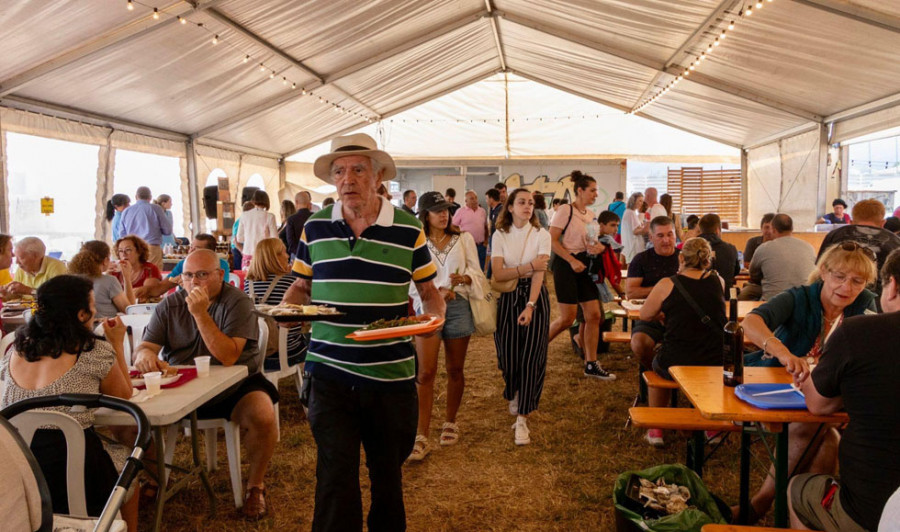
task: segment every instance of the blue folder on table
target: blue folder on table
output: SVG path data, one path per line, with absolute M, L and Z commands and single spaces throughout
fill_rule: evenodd
M 735 389 L 735 395 L 740 399 L 753 406 L 764 409 L 807 409 L 804 397 L 799 393 L 794 391 L 777 394 L 758 396 L 754 395 L 779 390 L 784 390 L 792 388 L 790 384 L 758 383 L 760 384 L 744 384 L 738 385 Z

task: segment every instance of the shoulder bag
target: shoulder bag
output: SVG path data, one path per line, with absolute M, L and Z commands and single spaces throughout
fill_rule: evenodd
M 514 291 L 518 283 L 518 277 L 504 281 L 499 281 L 492 277 L 491 284 L 492 289 L 501 293 L 506 293 Z M 530 234 L 534 226 L 530 226 L 523 243 L 519 259 L 519 262 L 521 262 Z

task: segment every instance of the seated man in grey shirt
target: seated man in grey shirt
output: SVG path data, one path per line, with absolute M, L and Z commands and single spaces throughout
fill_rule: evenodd
M 750 266 L 750 282 L 761 284 L 762 290 L 762 300 L 766 301 L 785 290 L 805 284 L 811 272 L 815 269 L 816 255 L 811 244 L 792 236 L 793 224 L 791 217 L 786 214 L 778 214 L 772 219 L 773 240 L 764 243 L 755 251 Z
M 203 249 L 190 253 L 185 262 L 182 277 L 184 290 L 168 296 L 157 306 L 134 356 L 134 366 L 142 372 L 156 371 L 169 364 L 192 364 L 196 356 L 211 356 L 211 363 L 227 366 L 238 364 L 248 366 L 249 377 L 237 385 L 215 397 L 198 409 L 198 417 L 205 419 L 225 418 L 239 424 L 246 434 L 243 440 L 249 456 L 249 475 L 243 513 L 247 518 L 258 519 L 266 515 L 264 476 L 278 437 L 273 404 L 278 401 L 278 391 L 260 372 L 262 357 L 257 346 L 258 324 L 252 301 L 240 290 L 224 282 L 224 273 L 214 252 Z

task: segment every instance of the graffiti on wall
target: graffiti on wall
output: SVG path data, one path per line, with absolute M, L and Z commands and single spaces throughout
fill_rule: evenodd
M 547 175 L 538 175 L 531 183 L 525 184 L 523 176 L 519 173 L 512 173 L 503 180 L 509 191 L 521 187 L 533 192 L 539 192 L 544 195 L 548 205 L 555 199 L 565 199 L 572 203 L 575 197 L 574 189 L 570 173 L 558 178 L 554 181 L 549 180 Z M 596 205 L 605 205 L 612 201 L 614 197 L 614 193 L 606 190 L 598 184 L 598 196 L 595 202 Z

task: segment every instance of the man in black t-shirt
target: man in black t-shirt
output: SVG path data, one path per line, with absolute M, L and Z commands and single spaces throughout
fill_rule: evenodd
M 725 294 L 727 298 L 730 290 L 734 284 L 736 275 L 740 273 L 740 265 L 737 259 L 737 250 L 734 245 L 723 241 L 721 237 L 722 226 L 720 217 L 716 214 L 712 213 L 703 216 L 699 222 L 700 236 L 709 242 L 713 253 L 712 267 L 725 282 Z
M 888 255 L 894 250 L 900 248 L 900 237 L 882 227 L 884 225 L 886 212 L 883 204 L 877 200 L 870 199 L 857 202 L 854 206 L 852 212 L 852 224 L 840 227 L 829 232 L 824 239 L 819 249 L 817 261 L 830 246 L 846 241 L 853 241 L 870 249 L 875 253 L 878 267 L 882 268 Z M 879 279 L 874 289 L 877 294 L 881 294 L 881 279 Z
M 652 244 L 651 248 L 636 255 L 629 265 L 626 281 L 626 298 L 631 299 L 645 299 L 659 280 L 676 274 L 679 266 L 678 255 L 679 250 L 675 248 L 675 233 L 673 221 L 665 216 L 658 216 L 651 221 L 649 238 Z M 631 348 L 640 361 L 652 361 L 655 346 L 663 340 L 665 326 L 658 321 L 646 321 L 638 320 L 632 331 Z M 650 364 L 643 364 L 649 368 Z
M 792 528 L 808 527 L 816 530 L 850 532 L 877 529 L 882 510 L 893 492 L 900 487 L 900 386 L 900 345 L 896 340 L 896 331 L 900 329 L 900 251 L 894 251 L 887 258 L 881 272 L 883 287 L 880 304 L 886 314 L 847 318 L 828 340 L 817 366 L 801 385 L 810 413 L 817 415 L 827 415 L 844 408 L 850 416 L 850 422 L 842 437 L 839 450 L 840 482 L 827 475 L 804 474 L 793 478 L 789 487 Z

